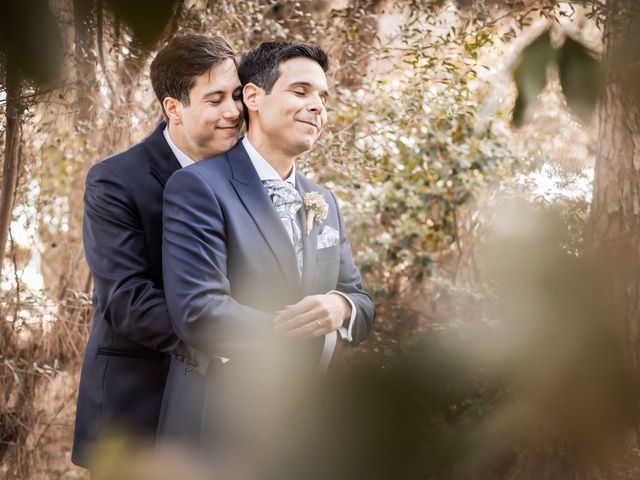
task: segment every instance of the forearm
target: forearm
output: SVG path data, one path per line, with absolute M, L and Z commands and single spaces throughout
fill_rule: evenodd
M 137 278 L 127 281 L 106 293 L 107 287 L 103 286 L 99 280 L 95 282 L 98 301 L 96 306 L 100 311 L 102 316 L 117 334 L 149 348 L 166 353 L 173 352 L 179 340 L 173 329 L 169 316 L 163 290 L 155 288 L 149 280 Z
M 238 303 L 228 295 L 200 292 L 194 295 L 177 293 L 168 297 L 173 328 L 179 338 L 189 346 L 209 355 L 230 358 L 247 355 L 266 346 L 269 342 L 274 340 L 272 321 L 273 315 Z

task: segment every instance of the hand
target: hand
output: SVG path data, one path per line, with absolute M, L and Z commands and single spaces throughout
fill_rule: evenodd
M 301 339 L 308 339 L 321 336 L 338 329 L 351 314 L 351 307 L 349 303 L 342 295 L 331 293 L 331 294 L 307 296 L 294 305 L 290 305 L 279 311 L 273 321 L 275 331 L 287 337 Z

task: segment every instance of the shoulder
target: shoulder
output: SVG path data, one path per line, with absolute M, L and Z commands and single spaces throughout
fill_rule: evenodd
M 147 154 L 139 143 L 125 151 L 115 154 L 102 160 L 95 164 L 88 170 L 85 181 L 84 201 L 87 208 L 96 208 L 100 205 L 133 205 L 140 182 L 139 175 L 132 175 L 132 172 L 141 172 L 140 156 Z
M 229 176 L 229 163 L 227 153 L 223 153 L 214 157 L 194 163 L 194 164 L 184 168 L 181 170 L 190 171 L 204 176 L 213 173 L 221 174 L 225 176 Z
M 305 176 L 299 173 L 296 173 L 296 182 L 300 182 L 301 185 L 305 191 L 314 191 L 320 193 L 324 195 L 331 195 L 331 192 L 325 187 L 319 184 Z
M 87 175 L 87 181 L 112 180 L 125 180 L 131 177 L 131 173 L 139 170 L 143 164 L 147 165 L 149 161 L 149 155 L 141 142 L 123 151 L 110 156 L 99 161 L 90 168 Z
M 193 218 L 211 215 L 215 216 L 220 209 L 219 205 L 223 202 L 229 188 L 228 175 L 225 175 L 224 163 L 227 163 L 223 155 L 199 162 L 180 169 L 173 173 L 165 185 L 163 193 L 163 216 L 167 219 L 178 219 L 186 215 Z
M 226 154 L 222 154 L 215 157 L 197 162 L 193 164 L 178 170 L 172 175 L 167 184 L 166 188 L 177 182 L 202 182 L 212 186 L 222 182 L 226 182 L 231 176 L 230 172 L 229 163 Z

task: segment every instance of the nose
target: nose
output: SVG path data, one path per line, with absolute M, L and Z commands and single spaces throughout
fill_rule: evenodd
M 225 119 L 235 119 L 239 117 L 241 113 L 241 109 L 235 100 L 231 99 L 227 104 L 222 114 Z
M 311 100 L 308 106 L 308 110 L 315 113 L 322 113 L 322 112 L 325 108 L 325 106 L 320 95 L 315 94 L 317 95 L 311 95 L 310 98 Z

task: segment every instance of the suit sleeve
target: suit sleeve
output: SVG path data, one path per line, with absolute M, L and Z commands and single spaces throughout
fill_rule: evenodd
M 372 328 L 376 315 L 375 307 L 372 299 L 369 294 L 363 290 L 360 273 L 354 262 L 350 245 L 346 237 L 344 222 L 335 196 L 331 193 L 332 198 L 335 204 L 337 211 L 339 223 L 340 241 L 340 267 L 338 281 L 335 290 L 346 295 L 356 307 L 356 314 L 351 324 L 352 345 L 360 343 L 367 338 Z
M 191 169 L 184 169 L 175 173 L 167 183 L 164 193 L 163 220 L 163 269 L 167 303 L 173 327 L 180 338 L 188 345 L 209 354 L 231 358 L 250 353 L 264 347 L 269 339 L 273 340 L 272 315 L 238 303 L 231 296 L 231 289 L 227 274 L 227 253 L 224 216 L 216 197 L 202 177 Z
M 84 203 L 83 235 L 85 254 L 93 278 L 97 302 L 96 307 L 116 333 L 149 348 L 163 352 L 170 352 L 178 345 L 178 339 L 172 329 L 162 289 L 158 288 L 149 277 L 149 262 L 144 233 L 129 188 L 121 179 L 119 172 L 111 171 L 106 163 L 98 163 L 91 168 L 86 179 Z

